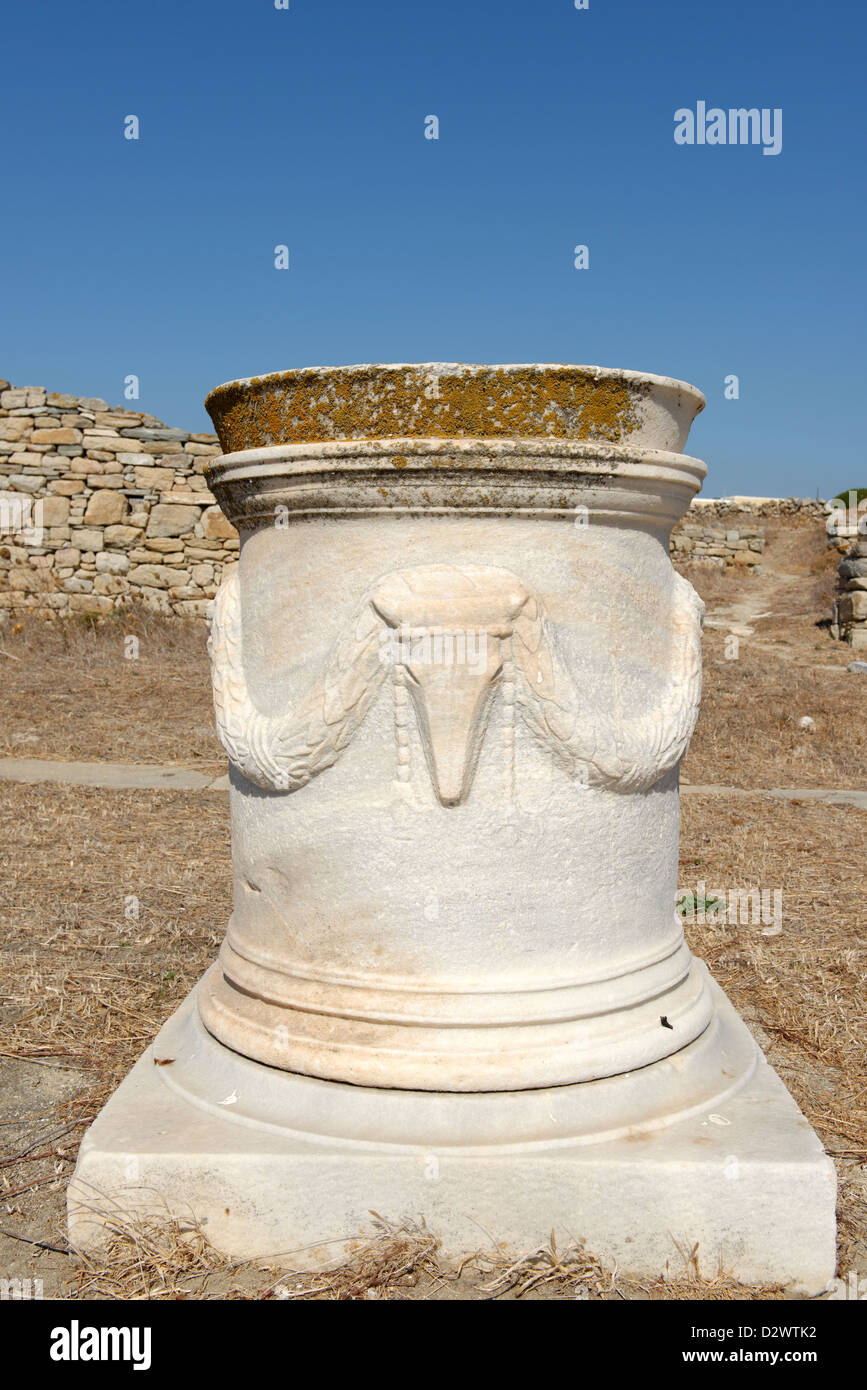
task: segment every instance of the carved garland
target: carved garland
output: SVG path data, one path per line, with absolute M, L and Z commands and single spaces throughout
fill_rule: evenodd
M 680 760 L 689 742 L 697 717 L 701 684 L 701 623 L 704 606 L 690 584 L 675 573 L 672 617 L 673 659 L 664 691 L 650 711 L 633 719 L 597 710 L 577 690 L 561 659 L 541 602 L 529 594 L 513 622 L 508 698 L 534 737 L 553 754 L 566 772 L 588 784 L 625 792 L 647 789 Z M 250 697 L 243 670 L 239 576 L 236 569 L 223 583 L 215 599 L 209 641 L 216 720 L 220 739 L 232 763 L 254 784 L 272 791 L 295 791 L 338 760 L 374 702 L 389 668 L 379 656 L 384 623 L 367 594 L 331 653 L 323 673 L 294 712 L 270 717 L 259 712 Z
M 671 621 L 673 658 L 665 690 L 653 708 L 642 716 L 625 718 L 594 709 L 588 699 L 581 700 L 560 658 L 540 601 L 531 595 L 515 621 L 512 636 L 516 681 L 516 700 L 523 719 L 536 738 L 550 750 L 568 773 L 580 776 L 587 785 L 605 785 L 621 792 L 647 789 L 676 764 L 686 751 L 697 719 L 701 689 L 701 632 L 704 604 L 688 581 L 675 573 Z
M 250 696 L 243 670 L 239 576 L 236 568 L 223 582 L 215 599 L 208 644 L 218 733 L 230 760 L 250 781 L 269 790 L 295 791 L 334 763 L 350 741 L 374 701 L 387 671 L 378 656 L 381 621 L 366 600 L 332 651 L 324 672 L 294 712 L 271 717 L 258 712 Z

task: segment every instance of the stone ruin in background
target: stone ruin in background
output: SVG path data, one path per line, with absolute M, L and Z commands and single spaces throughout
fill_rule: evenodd
M 829 541 L 842 555 L 837 572 L 837 593 L 833 603 L 831 630 L 833 636 L 847 642 L 855 650 L 867 650 L 867 498 L 858 503 L 857 493 L 852 492 L 840 500 L 844 505 L 829 504 L 827 526 Z

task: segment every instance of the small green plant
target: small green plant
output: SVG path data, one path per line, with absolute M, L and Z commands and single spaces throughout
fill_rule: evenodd
M 724 907 L 724 900 L 714 896 L 697 895 L 689 892 L 682 895 L 677 901 L 676 907 L 681 916 L 692 917 L 700 913 L 707 914 L 712 914 Z
M 867 498 L 867 487 L 844 489 L 829 500 L 832 506 L 837 505 L 844 507 L 848 506 L 853 497 L 856 504 Z

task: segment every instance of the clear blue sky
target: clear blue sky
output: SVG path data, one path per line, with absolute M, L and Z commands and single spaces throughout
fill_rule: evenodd
M 186 429 L 210 428 L 201 402 L 210 387 L 233 377 L 286 368 L 371 361 L 576 362 L 648 370 L 694 381 L 710 398 L 689 445 L 711 465 L 706 493 L 816 494 L 867 483 L 863 422 L 865 391 L 865 8 L 861 0 L 593 0 L 584 12 L 568 0 L 292 0 L 286 12 L 267 0 L 42 1 L 5 9 L 3 31 L 0 377 L 120 403 L 127 374 L 141 378 L 140 407 Z M 702 100 L 709 106 L 783 108 L 783 152 L 766 157 L 759 146 L 676 146 L 673 112 Z M 123 139 L 124 116 L 140 116 L 140 140 Z M 289 245 L 290 270 L 274 269 L 274 246 Z M 576 244 L 589 245 L 590 270 L 572 266 Z M 724 400 L 724 377 L 739 376 L 740 399 Z M 440 120 L 439 140 L 424 139 L 424 117 Z

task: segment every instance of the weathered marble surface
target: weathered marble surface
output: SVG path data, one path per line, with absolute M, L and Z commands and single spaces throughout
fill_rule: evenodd
M 553 1229 L 579 1234 L 630 1271 L 658 1274 L 675 1255 L 671 1231 L 745 1279 L 780 1278 L 814 1291 L 834 1273 L 834 1175 L 830 1160 L 705 968 L 690 957 L 674 907 L 677 880 L 678 768 L 699 711 L 702 603 L 669 562 L 669 533 L 700 486 L 705 465 L 680 453 L 703 397 L 683 382 L 587 367 L 471 367 L 428 364 L 285 373 L 219 388 L 208 401 L 226 453 L 208 473 L 215 497 L 241 536 L 240 562 L 215 599 L 210 643 L 217 724 L 230 761 L 234 910 L 218 960 L 159 1038 L 172 1068 L 140 1062 L 88 1134 L 70 1194 L 71 1228 L 81 1243 L 100 1239 L 99 1194 L 140 1208 L 158 1199 L 207 1218 L 210 1238 L 237 1255 L 336 1247 L 356 1234 L 371 1206 L 426 1217 L 456 1255 L 476 1246 L 478 1221 L 516 1246 L 536 1244 Z
M 703 398 L 681 383 L 586 368 L 464 368 L 430 365 L 292 374 L 216 391 L 209 400 L 220 433 L 243 427 L 251 444 L 283 431 L 343 429 L 347 439 L 271 445 L 224 456 L 210 475 L 214 493 L 243 538 L 240 566 L 216 599 L 211 646 L 218 728 L 231 761 L 235 902 L 227 940 L 199 998 L 205 1024 L 229 1047 L 275 1066 L 354 1084 L 450 1091 L 502 1090 L 573 1083 L 648 1064 L 688 1044 L 712 1016 L 706 986 L 691 965 L 673 909 L 677 851 L 677 767 L 696 719 L 700 685 L 700 601 L 668 559 L 668 534 L 699 485 L 704 465 L 676 453 Z M 398 439 L 356 438 L 390 425 Z M 529 437 L 501 438 L 510 423 Z

